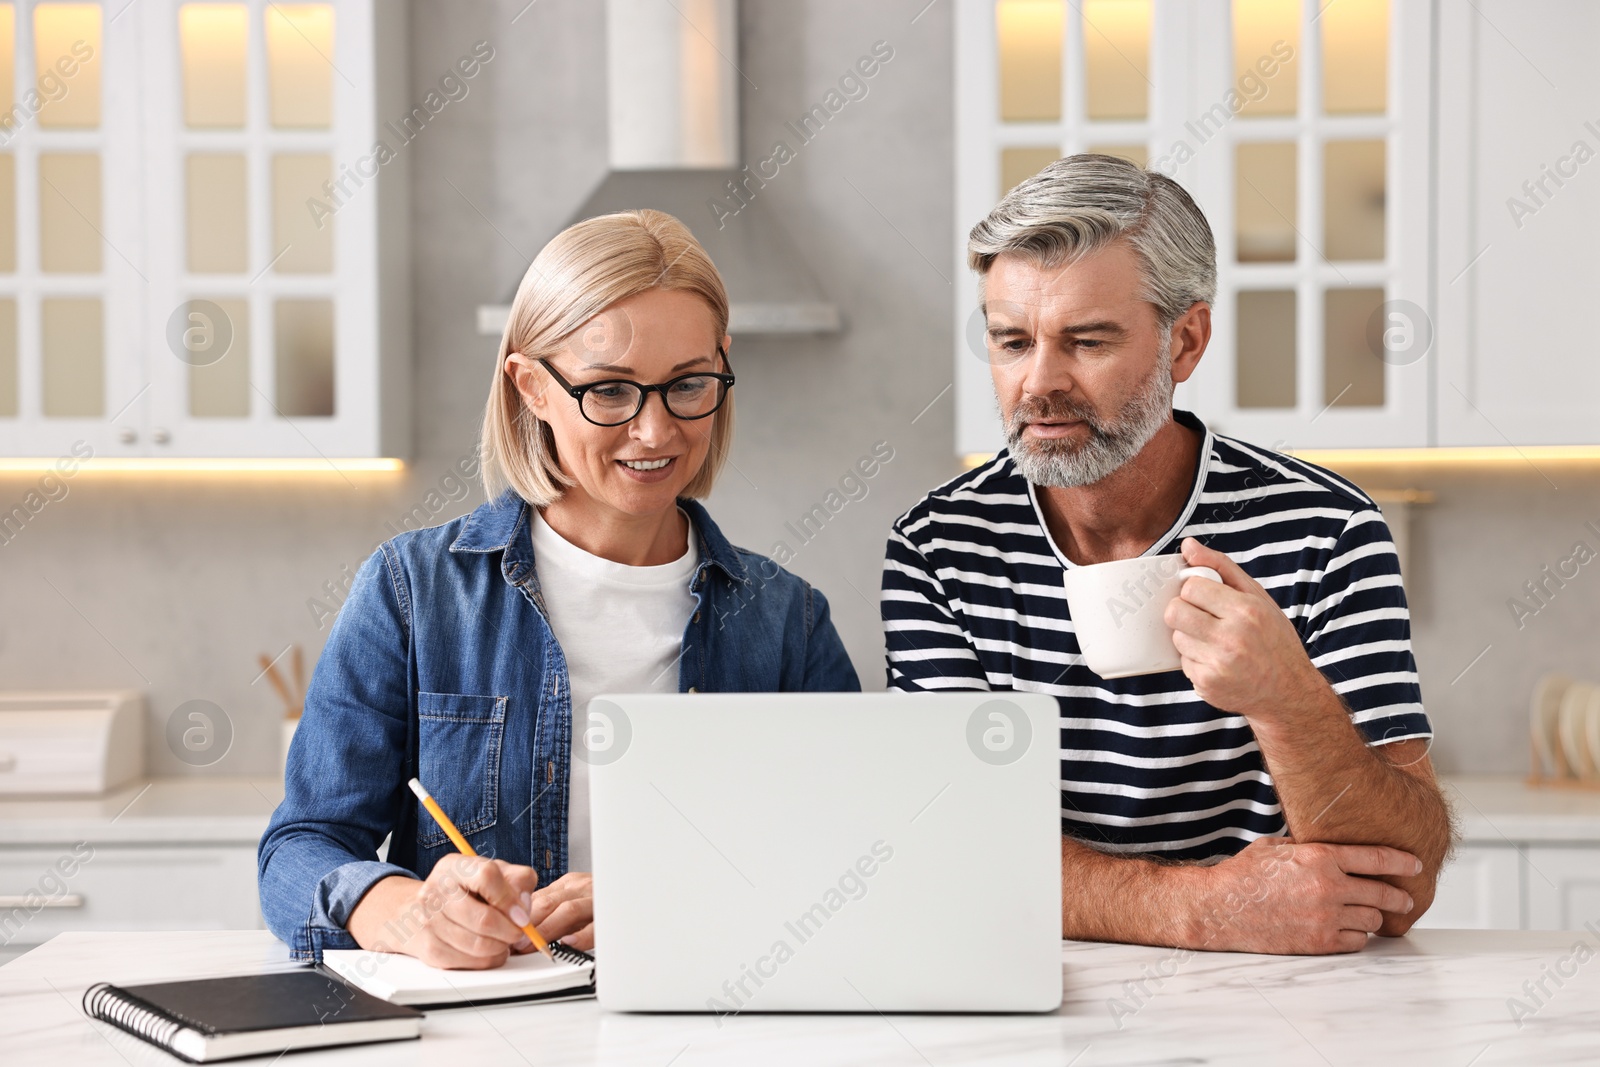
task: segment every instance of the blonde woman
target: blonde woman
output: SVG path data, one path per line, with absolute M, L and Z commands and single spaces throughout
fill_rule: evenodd
M 501 344 L 484 422 L 482 470 L 490 501 L 463 518 L 386 541 L 361 569 L 318 662 L 289 761 L 285 796 L 259 846 L 259 884 L 267 925 L 302 959 L 327 949 L 360 947 L 408 953 L 436 966 L 485 969 L 530 948 L 518 926 L 531 920 L 544 936 L 587 948 L 593 943 L 585 749 L 579 728 L 588 699 L 602 692 L 852 690 L 860 687 L 820 593 L 770 560 L 729 545 L 701 504 L 730 450 L 733 410 L 727 297 L 719 274 L 685 226 L 659 211 L 632 211 L 583 221 L 555 237 L 522 279 Z M 461 857 L 406 788 L 417 775 L 485 859 Z

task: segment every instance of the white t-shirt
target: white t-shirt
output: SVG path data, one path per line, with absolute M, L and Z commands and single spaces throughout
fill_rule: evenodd
M 531 532 L 536 567 L 549 622 L 567 661 L 572 712 L 571 767 L 568 801 L 568 870 L 591 871 L 588 763 L 579 757 L 588 701 L 601 693 L 677 692 L 683 636 L 696 602 L 689 587 L 699 561 L 693 524 L 689 520 L 686 552 L 674 562 L 656 566 L 629 566 L 595 556 L 563 539 L 535 509 Z

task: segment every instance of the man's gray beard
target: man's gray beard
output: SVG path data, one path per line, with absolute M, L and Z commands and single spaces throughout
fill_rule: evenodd
M 1026 403 L 1020 403 L 1006 421 L 1005 432 L 1010 452 L 1020 473 L 1032 484 L 1053 488 L 1073 488 L 1097 483 L 1135 457 L 1164 425 L 1170 415 L 1173 390 L 1170 358 L 1162 360 L 1137 393 L 1125 404 L 1114 422 L 1108 422 L 1083 406 L 1075 404 L 1055 405 L 1046 400 L 1041 405 L 1053 415 L 1082 419 L 1092 433 L 1088 441 L 1078 446 L 1066 440 L 1043 441 L 1022 437 Z M 1027 415 L 1038 418 L 1038 405 Z

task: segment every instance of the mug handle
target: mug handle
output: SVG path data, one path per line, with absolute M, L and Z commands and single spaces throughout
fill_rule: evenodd
M 1219 572 L 1212 568 L 1201 566 L 1184 567 L 1176 574 L 1179 579 L 1186 579 L 1192 577 L 1202 577 L 1221 584 L 1223 580 Z

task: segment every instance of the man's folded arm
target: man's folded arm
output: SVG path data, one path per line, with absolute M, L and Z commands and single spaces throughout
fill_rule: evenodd
M 1405 916 L 1387 916 L 1382 934 L 1403 934 L 1431 902 L 1439 872 L 1453 844 L 1451 820 L 1428 755 L 1433 730 L 1423 709 L 1410 636 L 1409 613 L 1394 545 L 1380 513 L 1368 509 L 1352 515 L 1331 552 L 1300 629 L 1306 636 L 1306 652 L 1326 683 L 1307 700 L 1315 704 L 1314 713 L 1273 724 L 1252 724 L 1280 798 L 1290 835 L 1301 841 L 1386 845 L 1416 855 L 1425 867 L 1419 876 L 1390 879 L 1413 896 L 1418 906 Z

